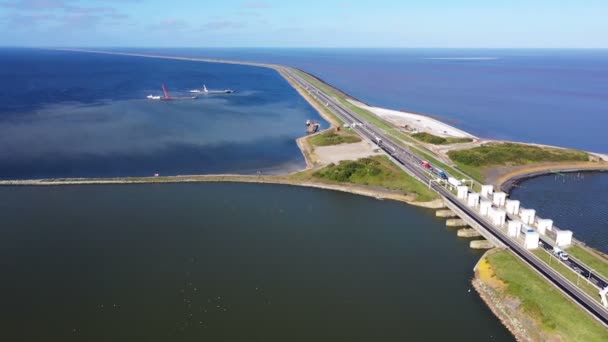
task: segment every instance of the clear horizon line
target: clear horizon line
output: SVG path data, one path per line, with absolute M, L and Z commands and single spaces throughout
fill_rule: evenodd
M 362 50 L 394 50 L 417 49 L 422 49 L 461 50 L 608 50 L 608 47 L 438 47 L 369 47 L 331 47 L 309 46 L 142 46 L 121 46 L 123 45 L 112 46 L 108 45 L 104 46 L 89 46 L 67 45 L 0 45 L 0 48 L 62 48 L 85 49 L 114 48 L 146 48 L 169 49 L 312 49 L 353 50 L 357 49 Z

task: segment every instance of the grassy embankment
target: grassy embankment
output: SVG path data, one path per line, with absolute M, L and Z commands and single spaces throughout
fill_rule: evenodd
M 573 245 L 566 250 L 570 255 L 584 263 L 586 265 L 590 267 L 601 275 L 608 278 L 608 260 L 602 256 L 593 254 L 583 247 L 577 245 Z
M 500 296 L 514 297 L 521 301 L 521 307 L 526 315 L 537 321 L 542 328 L 542 335 L 560 336 L 551 340 L 574 341 L 608 341 L 608 330 L 592 318 L 539 275 L 508 251 L 501 251 L 487 256 L 489 262 L 496 277 L 506 285 Z
M 362 141 L 358 136 L 352 133 L 346 132 L 340 132 L 328 131 L 313 136 L 309 138 L 310 143 L 315 146 L 323 146 L 336 145 L 344 143 L 354 143 Z
M 364 158 L 356 161 L 342 161 L 339 165 L 331 164 L 318 170 L 308 170 L 288 175 L 206 175 L 151 177 L 92 178 L 87 179 L 81 178 L 75 178 L 53 179 L 27 182 L 15 181 L 13 185 L 18 184 L 42 185 L 65 184 L 113 184 L 162 183 L 197 182 L 244 182 L 301 185 L 309 186 L 313 184 L 346 186 L 351 185 L 361 185 L 369 188 L 367 194 L 377 193 L 381 196 L 385 194 L 390 198 L 395 194 L 402 199 L 409 196 L 408 201 L 424 202 L 436 199 L 437 195 L 424 185 L 402 171 L 387 156 L 376 156 L 368 158 Z
M 537 249 L 532 252 L 541 259 L 541 260 L 552 268 L 578 287 L 585 292 L 590 296 L 595 299 L 599 302 L 600 300 L 598 293 L 598 289 L 594 286 L 588 282 L 578 274 L 571 269 L 560 262 L 552 255 L 544 249 Z
M 315 181 L 329 183 L 343 184 L 347 183 L 381 188 L 403 192 L 407 194 L 416 196 L 416 201 L 423 202 L 432 200 L 437 198 L 437 195 L 426 186 L 404 172 L 385 156 L 374 156 L 376 157 L 364 158 L 354 161 L 342 161 L 338 164 L 331 164 L 319 170 L 312 170 L 306 171 L 292 175 L 293 179 L 300 181 L 305 180 Z
M 589 161 L 589 156 L 586 152 L 570 149 L 562 149 L 527 145 L 512 143 L 493 143 L 469 149 L 448 151 L 448 155 L 455 164 L 461 169 L 482 183 L 485 178 L 484 173 L 489 168 L 499 166 L 515 166 L 533 164 L 548 162 L 558 162 Z
M 331 96 L 337 99 L 341 104 L 355 112 L 366 121 L 381 129 L 387 134 L 397 138 L 400 145 L 410 148 L 418 155 L 441 168 L 450 174 L 460 179 L 466 178 L 470 178 L 457 170 L 449 166 L 432 156 L 434 154 L 424 147 L 419 145 L 418 141 L 403 133 L 387 122 L 372 113 L 353 104 L 347 100 L 347 96 L 331 87 L 330 87 L 305 73 L 299 71 L 295 71 L 301 76 Z M 412 145 L 405 145 L 404 141 Z
M 431 144 L 436 145 L 445 145 L 463 143 L 471 142 L 474 140 L 470 138 L 443 137 L 438 136 L 425 132 L 418 132 L 420 133 L 415 133 L 411 135 L 413 137 L 418 140 L 422 142 Z

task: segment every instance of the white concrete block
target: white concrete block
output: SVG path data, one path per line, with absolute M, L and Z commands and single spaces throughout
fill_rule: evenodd
M 538 232 L 530 228 L 527 228 L 524 233 L 525 234 L 524 247 L 527 249 L 534 249 L 538 248 L 540 236 Z
M 479 193 L 469 193 L 468 196 L 467 202 L 468 206 L 475 208 L 479 206 L 480 197 Z
M 489 198 L 490 195 L 494 192 L 494 188 L 493 185 L 482 185 L 481 188 L 481 196 L 484 197 Z
M 492 196 L 493 200 L 493 204 L 498 207 L 501 207 L 505 205 L 506 199 L 506 193 L 502 192 L 494 192 Z
M 500 227 L 501 227 L 505 224 L 506 220 L 506 213 L 504 210 L 500 209 L 493 209 L 491 212 L 491 217 L 492 223 Z
M 492 204 L 490 201 L 486 200 L 481 200 L 479 210 L 481 215 L 484 216 L 488 216 L 489 212 L 490 207 L 491 209 Z
M 556 244 L 560 247 L 566 247 L 571 245 L 572 243 L 572 239 L 573 235 L 572 231 L 568 230 L 556 230 Z
M 522 228 L 522 222 L 517 220 L 511 220 L 513 221 L 508 221 L 508 235 L 512 237 L 516 237 L 519 236 L 521 228 Z
M 462 186 L 457 186 L 457 198 L 462 200 L 466 200 L 467 199 L 468 191 L 468 187 L 466 186 L 464 186 L 460 185 Z
M 533 224 L 535 220 L 535 210 L 533 209 L 521 209 L 520 211 L 520 215 L 521 221 L 525 224 Z
M 507 213 L 512 214 L 518 214 L 519 212 L 520 205 L 520 201 L 516 200 L 506 200 L 506 209 Z
M 537 222 L 537 228 L 540 234 L 545 235 L 547 230 L 551 231 L 552 229 L 553 231 L 553 220 L 549 219 L 538 219 Z

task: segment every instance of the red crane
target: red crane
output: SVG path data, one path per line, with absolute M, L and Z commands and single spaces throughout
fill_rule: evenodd
M 167 90 L 165 85 L 163 82 L 162 87 L 162 88 L 164 95 L 163 99 L 167 100 L 171 99 L 171 96 Z

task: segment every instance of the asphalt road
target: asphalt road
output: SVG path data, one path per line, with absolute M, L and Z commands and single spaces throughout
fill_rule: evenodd
M 509 237 L 497 227 L 491 224 L 483 217 L 456 198 L 453 194 L 442 186 L 432 182 L 430 186 L 447 200 L 451 202 L 463 211 L 474 221 L 483 227 L 497 239 L 510 248 L 513 252 L 587 311 L 608 327 L 608 311 L 596 300 L 585 293 L 517 242 Z M 372 141 L 399 162 L 406 171 L 424 183 L 426 183 L 433 178 L 421 164 L 422 159 L 409 150 L 395 143 L 370 123 L 360 119 L 356 113 L 344 106 L 338 101 L 295 73 L 293 69 L 284 67 L 283 71 L 317 98 L 320 102 L 324 104 L 346 123 L 351 125 L 353 130 Z M 577 267 L 588 272 L 587 268 L 576 262 L 566 264 L 570 267 Z M 599 285 L 606 285 L 606 281 L 590 273 Z

